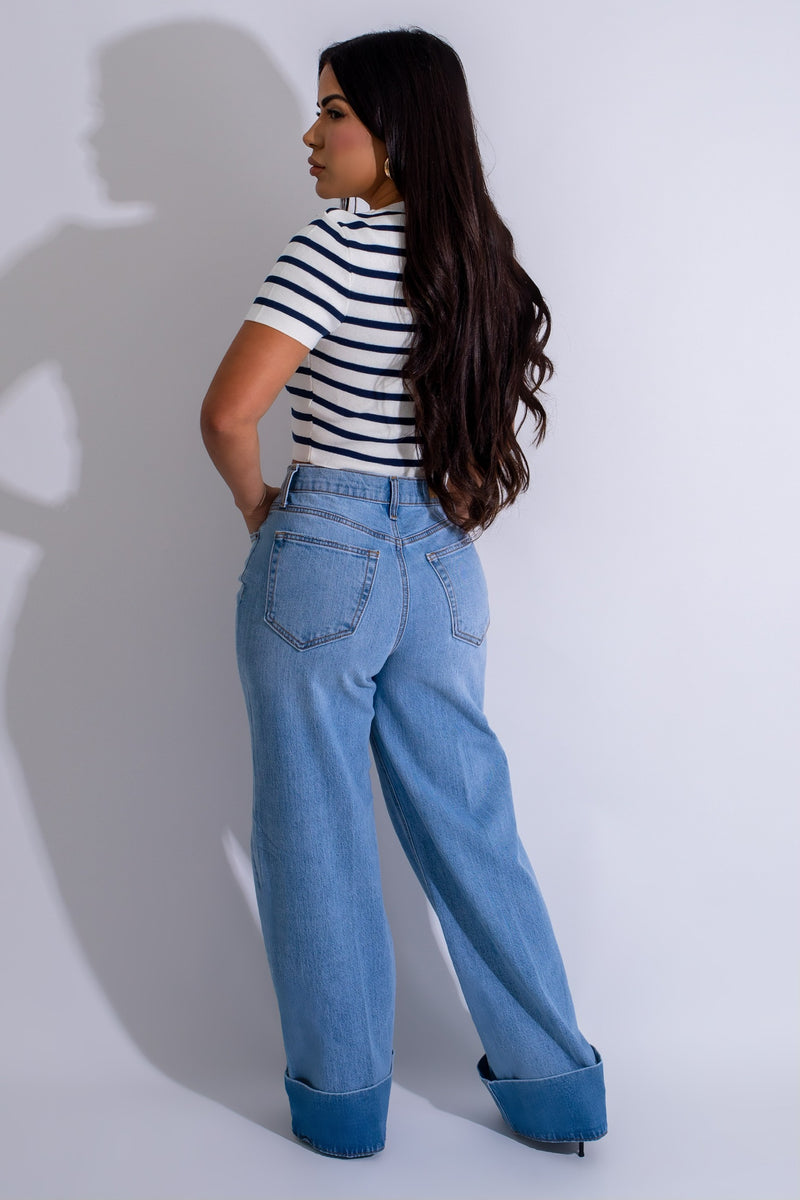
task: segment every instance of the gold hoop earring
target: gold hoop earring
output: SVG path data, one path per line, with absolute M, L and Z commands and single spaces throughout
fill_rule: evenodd
M 390 173 L 389 164 L 389 160 L 387 156 L 384 165 L 384 170 L 386 177 L 391 179 L 392 177 Z

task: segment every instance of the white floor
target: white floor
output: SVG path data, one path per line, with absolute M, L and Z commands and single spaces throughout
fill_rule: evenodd
M 486 1123 L 477 1123 L 443 1112 L 399 1085 L 392 1093 L 388 1147 L 374 1158 L 351 1161 L 324 1159 L 293 1140 L 277 1094 L 270 1098 L 269 1129 L 146 1069 L 91 1084 L 65 1080 L 16 1083 L 3 1100 L 3 1163 L 0 1195 L 15 1200 L 236 1200 L 254 1197 L 286 1200 L 339 1197 L 396 1200 L 497 1200 L 607 1197 L 616 1200 L 787 1200 L 798 1195 L 796 1121 L 779 1099 L 778 1081 L 764 1078 L 758 1090 L 738 1084 L 733 1066 L 729 1078 L 670 1080 L 643 1068 L 637 1087 L 615 1074 L 609 1137 L 586 1147 L 585 1158 L 540 1152 L 506 1136 L 476 1090 L 476 1109 Z

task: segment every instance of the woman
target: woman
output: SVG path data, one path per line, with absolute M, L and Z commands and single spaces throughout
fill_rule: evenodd
M 550 919 L 516 829 L 506 758 L 482 711 L 488 595 L 473 539 L 528 486 L 528 466 L 514 430 L 520 400 L 544 435 L 545 415 L 535 393 L 553 369 L 544 352 L 550 317 L 539 290 L 515 259 L 512 239 L 486 192 L 462 62 L 447 43 L 418 29 L 372 33 L 330 46 L 319 57 L 318 117 L 304 136 L 319 198 L 359 197 L 368 209 L 354 214 L 334 204 L 294 235 L 268 276 L 210 385 L 201 413 L 204 442 L 243 515 L 253 540 L 237 602 L 237 654 L 251 728 L 254 774 L 252 857 L 263 934 L 281 1015 L 293 1133 L 320 1152 L 339 1157 L 367 1156 L 383 1148 L 393 1060 L 394 958 L 382 900 L 369 771 L 370 745 L 394 828 L 441 923 L 484 1053 L 477 1070 L 509 1125 L 516 1133 L 543 1143 L 582 1143 L 606 1134 L 603 1060 L 580 1032 Z M 262 481 L 256 424 L 284 386 L 291 397 L 294 456 L 280 487 Z

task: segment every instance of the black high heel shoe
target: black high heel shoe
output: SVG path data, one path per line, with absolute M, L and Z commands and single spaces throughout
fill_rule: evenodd
M 553 1153 L 566 1154 L 575 1153 L 580 1157 L 584 1157 L 584 1141 L 542 1141 L 521 1135 L 517 1136 L 523 1136 L 525 1141 L 537 1149 Z

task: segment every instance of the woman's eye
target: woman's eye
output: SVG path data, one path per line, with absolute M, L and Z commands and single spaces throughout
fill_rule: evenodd
M 330 108 L 326 108 L 325 114 L 337 119 L 342 117 L 345 115 L 339 110 Z M 318 110 L 316 114 L 317 119 L 322 115 Z

